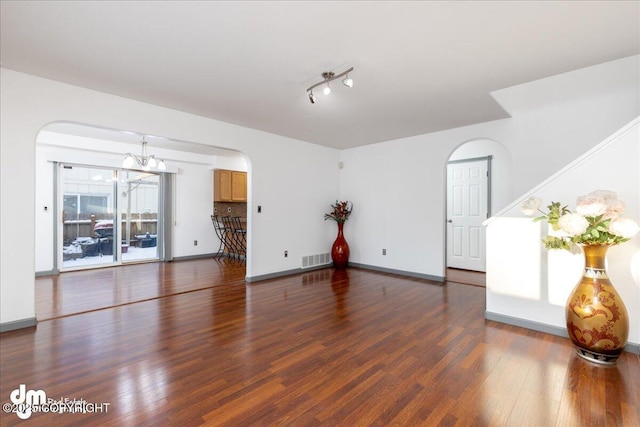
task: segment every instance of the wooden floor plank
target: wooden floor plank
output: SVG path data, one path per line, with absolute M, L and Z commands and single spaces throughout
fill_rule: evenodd
M 14 414 L 1 413 L 0 425 L 168 425 L 182 426 L 211 425 L 355 426 L 364 425 L 460 425 L 541 426 L 640 425 L 640 361 L 637 354 L 624 353 L 614 369 L 595 365 L 578 358 L 568 339 L 484 320 L 485 289 L 449 281 L 444 284 L 354 268 L 343 271 L 328 269 L 254 283 L 244 283 L 244 267 L 211 260 L 197 260 L 154 265 L 125 266 L 121 271 L 82 271 L 37 280 L 38 313 L 51 320 L 40 320 L 37 327 L 0 334 L 0 395 L 4 404 L 20 383 L 33 390 L 43 389 L 50 398 L 82 399 L 94 403 L 109 402 L 109 412 L 80 414 L 35 414 L 23 422 Z
M 486 275 L 484 272 L 467 270 L 454 268 L 446 268 L 446 280 L 449 282 L 453 282 L 470 285 L 484 287 L 486 286 Z

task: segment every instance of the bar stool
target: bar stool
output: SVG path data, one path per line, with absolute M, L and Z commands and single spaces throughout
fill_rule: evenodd
M 236 216 L 237 217 L 232 217 L 232 224 L 234 228 L 234 232 L 238 242 L 239 246 L 239 251 L 242 256 L 246 259 L 246 230 L 243 226 L 240 217 Z
M 223 216 L 222 219 L 224 225 L 225 231 L 225 242 L 229 255 L 234 258 L 238 258 L 240 249 L 240 243 L 237 238 L 231 217 L 227 216 Z
M 217 215 L 211 215 L 211 219 L 213 224 L 216 235 L 220 241 L 220 244 L 217 252 L 214 256 L 220 257 L 226 255 L 224 250 L 226 246 L 225 227 L 221 223 Z

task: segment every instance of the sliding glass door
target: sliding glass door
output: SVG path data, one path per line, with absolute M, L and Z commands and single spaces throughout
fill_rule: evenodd
M 67 165 L 60 165 L 59 198 L 62 206 L 58 232 L 60 267 L 62 271 L 143 261 L 160 259 L 159 245 L 163 241 L 162 236 L 161 217 L 160 175 L 148 172 L 100 168 L 87 166 Z
M 159 220 L 160 201 L 159 194 L 160 175 L 152 173 L 126 170 L 120 172 L 120 186 L 122 218 L 122 262 L 159 259 L 159 254 L 158 248 Z
M 67 269 L 95 266 L 102 266 L 115 263 L 117 258 L 116 239 L 114 239 L 114 221 L 117 211 L 116 202 L 117 174 L 115 170 L 78 166 L 62 165 L 60 169 L 61 178 L 62 208 L 62 216 L 61 220 L 62 268 Z

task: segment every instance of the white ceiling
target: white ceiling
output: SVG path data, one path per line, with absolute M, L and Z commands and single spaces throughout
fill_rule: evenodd
M 0 60 L 3 67 L 331 147 L 346 148 L 508 117 L 490 95 L 491 91 L 588 66 L 640 53 L 640 1 L 558 1 L 322 2 L 314 2 L 56 1 L 4 1 L 0 2 Z M 322 71 L 340 72 L 353 65 L 354 88 L 346 88 L 336 81 L 331 96 L 318 95 L 318 103 L 310 105 L 305 89 L 320 80 Z

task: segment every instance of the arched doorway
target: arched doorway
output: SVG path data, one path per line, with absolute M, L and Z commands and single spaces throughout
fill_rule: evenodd
M 220 167 L 249 167 L 241 152 L 199 144 L 156 137 L 147 152 L 165 160 L 169 191 L 156 194 L 149 190 L 151 176 L 160 174 L 122 166 L 125 153 L 140 153 L 140 134 L 67 122 L 56 122 L 44 126 L 37 136 L 35 152 L 36 176 L 35 251 L 36 277 L 36 306 L 39 320 L 136 301 L 189 290 L 191 280 L 186 287 L 164 286 L 160 275 L 172 265 L 156 261 L 203 259 L 208 262 L 218 247 L 210 216 L 213 212 L 213 168 Z M 84 273 L 94 273 L 92 277 L 113 278 L 100 282 L 109 289 L 101 292 L 94 283 L 92 295 L 84 294 L 85 286 L 59 286 L 63 281 Z M 69 246 L 73 241 L 80 246 L 87 235 L 93 241 L 112 245 L 95 252 L 81 252 L 75 260 L 65 260 L 64 246 Z M 134 268 L 142 274 L 142 279 L 114 281 L 124 273 L 118 267 L 126 263 L 128 271 Z M 66 166 L 70 166 L 69 182 L 75 185 L 75 190 L 61 185 L 62 177 L 55 174 Z M 126 259 L 127 254 L 151 249 L 156 255 L 142 260 Z M 96 234 L 103 213 L 110 215 L 109 229 Z M 65 222 L 71 223 L 77 229 L 84 227 L 77 235 L 64 234 Z M 136 235 L 140 235 L 140 247 L 124 249 Z M 238 275 L 244 277 L 246 264 L 234 265 Z M 80 265 L 80 257 L 91 261 L 92 267 Z M 149 206 L 163 206 L 163 212 L 148 210 Z M 117 267 L 98 272 L 91 270 L 96 267 Z M 156 229 L 141 229 L 157 223 Z M 62 265 L 76 263 L 77 268 Z M 164 235 L 158 231 L 162 222 Z M 59 276 L 59 271 L 70 271 Z M 92 213 L 96 223 L 91 222 Z
M 69 122 L 57 122 L 46 125 L 39 132 L 36 143 L 36 198 L 43 207 L 36 212 L 36 274 L 59 272 L 63 259 L 59 237 L 64 235 L 58 226 L 61 221 L 58 217 L 63 208 L 63 202 L 59 195 L 63 188 L 56 188 L 54 177 L 55 165 L 66 164 L 121 170 L 125 153 L 140 153 L 141 134 Z M 249 166 L 242 153 L 201 144 L 155 137 L 148 153 L 166 160 L 168 172 L 175 177 L 172 200 L 166 201 L 168 211 L 167 215 L 176 216 L 175 221 L 171 221 L 171 235 L 167 235 L 170 247 L 169 259 L 194 256 L 216 252 L 215 234 L 209 216 L 213 211 L 213 169 L 217 167 Z M 113 192 L 111 199 L 119 198 L 112 209 L 114 214 L 122 212 L 127 203 L 120 197 L 127 188 L 122 188 L 117 192 Z M 88 193 L 102 196 L 102 192 L 90 189 L 92 176 L 86 176 L 85 182 L 79 183 L 79 188 L 89 188 Z M 144 212 L 136 212 L 145 221 Z
M 446 204 L 446 267 L 467 270 L 484 272 L 486 263 L 484 258 L 485 248 L 484 228 L 482 224 L 486 219 L 506 205 L 511 199 L 511 160 L 508 150 L 501 144 L 493 140 L 482 138 L 478 138 L 463 143 L 454 150 L 447 161 L 446 168 L 447 174 L 445 194 Z

